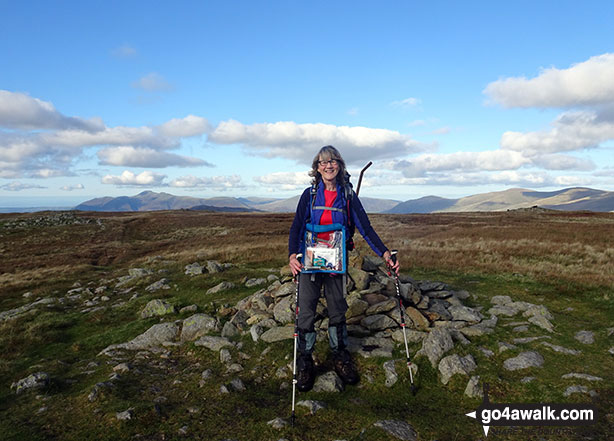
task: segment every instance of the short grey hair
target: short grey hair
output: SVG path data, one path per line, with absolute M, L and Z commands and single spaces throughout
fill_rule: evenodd
M 349 175 L 346 168 L 345 162 L 337 149 L 331 145 L 328 145 L 321 148 L 312 161 L 312 168 L 309 173 L 312 178 L 312 185 L 318 185 L 322 179 L 321 175 L 318 170 L 319 160 L 327 160 L 334 159 L 337 161 L 339 168 L 339 172 L 337 175 L 337 183 L 343 187 L 349 180 Z

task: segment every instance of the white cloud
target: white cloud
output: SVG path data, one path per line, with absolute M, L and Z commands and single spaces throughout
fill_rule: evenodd
M 530 160 L 518 152 L 502 150 L 496 150 L 494 151 L 472 152 L 459 152 L 447 154 L 428 154 L 420 155 L 410 160 L 403 160 L 391 164 L 393 169 L 401 171 L 405 177 L 412 178 L 421 177 L 433 172 L 441 172 L 460 171 L 465 172 L 486 170 L 491 171 L 498 171 L 516 169 L 528 164 L 530 164 Z
M 46 187 L 34 184 L 29 184 L 23 183 L 16 181 L 14 181 L 7 184 L 2 185 L 1 184 L 0 189 L 10 191 L 14 191 L 14 192 L 32 189 L 43 189 L 48 187 Z
M 453 130 L 449 127 L 445 126 L 434 130 L 429 133 L 432 135 L 443 135 L 448 134 Z
M 102 129 L 104 125 L 101 120 L 97 118 L 88 120 L 81 118 L 65 116 L 56 110 L 52 103 L 33 98 L 25 94 L 16 92 L 12 92 L 5 90 L 0 90 L 0 127 L 12 129 L 75 129 L 89 131 L 97 131 Z
M 252 179 L 257 182 L 265 186 L 285 191 L 303 189 L 310 185 L 312 179 L 308 174 L 309 170 L 305 170 L 304 172 L 276 172 L 261 176 L 257 176 Z
M 67 185 L 60 187 L 60 190 L 67 191 L 82 190 L 85 188 L 83 184 L 78 184 L 74 185 Z
M 212 167 L 213 165 L 203 160 L 196 158 L 184 156 L 166 152 L 161 152 L 150 148 L 142 147 L 119 146 L 117 147 L 110 147 L 99 150 L 97 154 L 101 164 L 106 165 L 137 167 L 160 168 L 175 166 L 181 167 L 198 166 L 207 166 Z
M 138 174 L 126 170 L 119 176 L 107 175 L 103 177 L 101 183 L 106 184 L 125 186 L 164 186 L 163 182 L 166 177 L 166 175 L 161 174 L 150 171 L 145 171 Z
M 347 163 L 362 163 L 369 160 L 391 158 L 434 149 L 434 144 L 427 144 L 416 141 L 410 137 L 391 130 L 360 127 L 336 126 L 322 123 L 300 124 L 291 121 L 245 125 L 232 119 L 221 123 L 209 134 L 208 141 L 219 144 L 242 144 L 258 153 L 268 157 L 280 157 L 295 160 L 300 163 L 309 164 L 320 147 L 331 144 L 338 148 Z
M 161 75 L 155 72 L 152 72 L 142 77 L 138 80 L 132 83 L 132 87 L 144 90 L 148 92 L 153 92 L 170 91 L 175 88 Z
M 530 108 L 571 107 L 581 105 L 594 105 L 614 102 L 614 53 L 606 53 L 594 57 L 565 69 L 550 68 L 542 70 L 537 77 L 530 79 L 523 77 L 514 77 L 502 79 L 491 83 L 485 88 L 484 93 L 494 101 L 508 108 L 513 107 Z
M 184 118 L 178 119 L 172 119 L 163 124 L 158 127 L 160 134 L 170 137 L 189 137 L 198 136 L 208 132 L 212 129 L 207 119 L 193 115 L 189 115 Z
M 421 104 L 421 100 L 417 98 L 413 97 L 410 97 L 405 99 L 397 101 L 393 101 L 390 105 L 397 107 L 415 107 L 420 105 Z
M 188 175 L 176 179 L 170 182 L 169 186 L 180 188 L 205 188 L 213 190 L 221 191 L 238 188 L 246 188 L 239 175 L 206 177 L 197 177 L 192 175 Z
M 557 154 L 550 154 L 533 157 L 531 160 L 534 165 L 549 170 L 565 170 L 588 171 L 596 170 L 596 165 L 592 160 L 579 158 L 567 155 Z
M 601 143 L 614 138 L 614 121 L 609 118 L 609 114 L 600 115 L 593 111 L 575 111 L 563 113 L 552 124 L 552 128 L 548 131 L 539 131 L 523 133 L 510 131 L 503 133 L 500 143 L 503 149 L 525 152 L 525 154 L 530 155 L 580 150 L 595 147 Z

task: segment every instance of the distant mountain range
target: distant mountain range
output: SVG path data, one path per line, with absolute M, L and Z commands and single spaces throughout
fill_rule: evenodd
M 552 192 L 542 192 L 526 189 L 511 189 L 503 191 L 479 194 L 456 199 L 449 199 L 436 196 L 428 196 L 403 202 L 394 200 L 363 197 L 359 198 L 368 213 L 393 213 L 397 214 L 447 212 L 490 211 L 500 211 L 521 209 L 537 206 L 541 208 L 557 210 L 583 210 L 599 212 L 614 212 L 614 192 L 585 188 L 569 188 Z M 184 209 L 218 211 L 247 212 L 294 212 L 300 196 L 285 199 L 267 198 L 238 198 L 230 197 L 198 198 L 146 191 L 133 196 L 107 197 L 92 199 L 79 205 L 74 209 L 85 211 L 147 211 Z

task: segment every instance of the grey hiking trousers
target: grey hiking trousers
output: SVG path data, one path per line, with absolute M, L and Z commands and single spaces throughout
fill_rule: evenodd
M 345 316 L 348 306 L 344 296 L 344 276 L 340 274 L 320 273 L 311 274 L 300 273 L 299 278 L 299 313 L 298 318 L 299 340 L 299 350 L 303 353 L 312 353 L 316 335 L 314 327 L 316 316 L 316 310 L 323 286 L 326 300 L 329 320 L 329 337 L 331 348 L 335 349 L 339 346 L 345 347 L 347 343 L 347 331 L 345 323 Z

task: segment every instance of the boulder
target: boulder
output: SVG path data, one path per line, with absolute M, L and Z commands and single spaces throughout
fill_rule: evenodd
M 427 357 L 431 363 L 432 367 L 436 368 L 442 355 L 453 348 L 454 346 L 451 335 L 447 329 L 443 328 L 434 328 L 423 341 L 422 347 L 416 355 L 423 355 Z
M 340 377 L 333 371 L 329 371 L 324 374 L 317 377 L 313 387 L 313 392 L 339 392 L 343 391 L 344 387 L 343 383 Z
M 393 420 L 382 420 L 375 423 L 374 422 L 374 426 L 378 427 L 384 430 L 391 435 L 398 439 L 405 441 L 418 441 L 418 435 L 414 428 L 409 424 L 403 421 Z
M 152 326 L 144 333 L 136 337 L 129 342 L 111 345 L 101 351 L 99 355 L 109 355 L 114 349 L 137 350 L 146 350 L 161 346 L 165 343 L 174 342 L 176 341 L 180 333 L 180 329 L 178 325 L 174 323 L 161 323 Z
M 447 384 L 451 378 L 453 376 L 457 374 L 468 375 L 476 369 L 477 366 L 471 354 L 461 357 L 457 354 L 444 357 L 440 362 L 438 368 L 441 374 L 441 380 L 443 384 Z
M 361 320 L 360 324 L 364 327 L 372 331 L 379 331 L 392 328 L 399 326 L 394 320 L 386 315 L 380 314 L 376 314 L 371 316 L 368 316 Z
M 268 343 L 271 343 L 288 339 L 294 339 L 294 326 L 280 326 L 278 327 L 273 327 L 269 329 L 260 335 L 260 339 Z
M 183 320 L 183 324 L 180 338 L 182 342 L 189 341 L 193 341 L 210 332 L 217 331 L 219 327 L 217 319 L 203 313 L 199 313 L 191 316 Z
M 177 310 L 175 306 L 168 303 L 159 299 L 155 299 L 148 302 L 140 314 L 141 318 L 147 318 L 166 315 L 176 313 Z
M 235 288 L 235 284 L 231 282 L 224 281 L 214 287 L 213 287 L 208 290 L 207 290 L 206 294 L 215 294 L 228 290 Z
M 543 365 L 544 361 L 543 357 L 538 353 L 534 351 L 529 351 L 525 352 L 521 352 L 518 356 L 505 360 L 503 365 L 506 370 L 512 371 L 534 367 L 540 367 Z
M 18 395 L 29 390 L 37 390 L 42 389 L 48 386 L 50 381 L 50 378 L 48 374 L 44 372 L 37 372 L 26 377 L 18 381 L 11 384 L 11 389 L 16 391 L 14 392 Z

